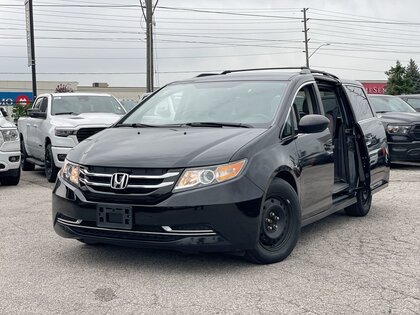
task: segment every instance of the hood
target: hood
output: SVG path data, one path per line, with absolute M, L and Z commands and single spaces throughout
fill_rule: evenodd
M 16 125 L 8 121 L 2 116 L 0 116 L 0 128 L 16 128 Z
M 410 113 L 412 112 L 386 112 L 388 113 L 383 113 L 377 114 L 378 118 L 384 123 L 393 123 L 398 124 L 396 123 L 403 124 L 420 123 L 420 112 Z
M 253 139 L 262 134 L 267 129 L 219 128 L 124 128 L 107 129 L 76 146 L 68 155 L 68 160 L 84 165 L 106 166 L 113 167 L 152 168 L 179 168 L 221 164 L 228 162 L 236 151 Z
M 82 113 L 78 115 L 64 115 L 52 116 L 52 124 L 61 127 L 76 127 L 84 125 L 102 125 L 109 126 L 113 124 L 123 116 L 112 113 Z

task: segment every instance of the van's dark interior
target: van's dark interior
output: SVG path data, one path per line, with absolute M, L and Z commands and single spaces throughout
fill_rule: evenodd
M 353 129 L 347 117 L 351 117 L 350 113 L 346 112 L 350 108 L 349 104 L 342 104 L 344 97 L 339 97 L 340 93 L 344 93 L 342 86 L 325 80 L 317 80 L 318 87 L 323 105 L 324 109 L 324 114 L 330 121 L 328 128 L 331 134 L 332 140 L 331 144 L 326 149 L 332 152 L 334 163 L 334 181 L 333 194 L 337 196 L 357 187 L 356 147 L 356 144 Z M 311 89 L 307 87 L 303 87 L 298 93 L 293 104 L 293 110 L 298 122 L 304 116 L 308 114 L 318 114 L 320 112 L 316 105 L 315 98 Z

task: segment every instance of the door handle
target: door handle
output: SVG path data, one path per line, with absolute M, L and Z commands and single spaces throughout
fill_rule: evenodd
M 38 126 L 37 125 L 33 125 L 34 128 L 38 128 Z

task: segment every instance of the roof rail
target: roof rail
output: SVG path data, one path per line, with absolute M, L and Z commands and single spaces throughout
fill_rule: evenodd
M 220 73 L 203 73 L 196 76 L 197 77 L 201 77 L 217 75 L 223 75 L 231 73 L 241 72 L 254 71 L 275 70 L 300 70 L 300 74 L 321 74 L 328 77 L 332 78 L 336 80 L 340 79 L 336 76 L 330 73 L 323 71 L 309 68 L 305 66 L 301 66 L 299 67 L 278 67 L 256 68 L 241 69 L 235 70 L 226 70 Z
M 217 75 L 219 75 L 219 73 L 202 73 L 196 76 L 197 78 L 202 77 Z
M 338 80 L 340 79 L 336 76 L 330 73 L 326 72 L 320 70 L 310 69 L 311 73 L 314 74 L 320 74 L 330 77 L 334 79 Z
M 238 72 L 254 71 L 273 70 L 301 70 L 302 72 L 305 70 L 310 70 L 310 69 L 304 66 L 300 66 L 302 67 L 276 67 L 258 68 L 243 69 L 235 70 L 226 70 L 220 73 L 221 74 L 223 75 L 226 74 Z M 304 73 L 310 73 L 308 72 L 310 71 L 306 72 Z

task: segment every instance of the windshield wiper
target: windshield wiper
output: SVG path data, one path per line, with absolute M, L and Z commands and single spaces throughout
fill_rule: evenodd
M 150 125 L 139 123 L 135 123 L 127 124 L 121 123 L 123 124 L 117 124 L 113 127 L 124 127 L 139 128 L 156 127 L 158 126 L 154 125 Z
M 388 111 L 376 111 L 376 113 L 386 113 L 390 111 Z
M 79 115 L 79 113 L 73 112 L 61 112 L 59 113 L 54 114 L 56 115 Z
M 232 127 L 249 128 L 253 128 L 253 126 L 248 124 L 239 123 L 219 122 L 192 122 L 188 123 L 185 123 L 184 125 L 192 127 L 221 127 L 219 128 L 226 127 Z

